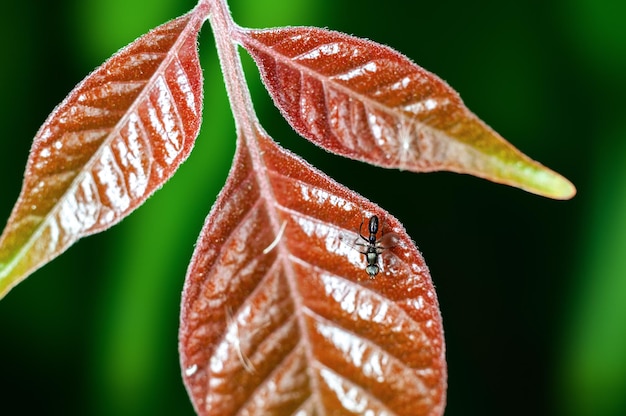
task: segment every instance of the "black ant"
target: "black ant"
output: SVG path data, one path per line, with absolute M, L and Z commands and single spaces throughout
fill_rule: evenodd
M 359 237 L 367 243 L 365 244 L 355 241 L 355 245 L 364 246 L 365 250 L 360 252 L 365 255 L 367 263 L 365 270 L 371 279 L 379 273 L 380 269 L 378 262 L 380 254 L 387 248 L 383 244 L 383 240 L 387 241 L 390 236 L 392 239 L 395 234 L 388 234 L 383 236 L 379 239 L 377 239 L 377 235 L 379 227 L 379 221 L 378 216 L 374 215 L 370 217 L 368 226 L 369 232 L 369 237 L 362 235 L 361 231 L 364 221 L 362 221 L 359 230 Z

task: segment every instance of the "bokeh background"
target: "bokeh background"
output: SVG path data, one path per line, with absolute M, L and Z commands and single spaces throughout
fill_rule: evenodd
M 256 107 L 267 130 L 280 142 L 343 183 L 381 205 L 401 220 L 426 257 L 437 289 L 445 326 L 449 371 L 447 415 L 500 415 L 617 416 L 626 414 L 626 110 L 626 3 L 613 0 L 486 1 L 316 0 L 230 0 L 236 22 L 249 27 L 312 25 L 331 28 L 390 45 L 449 82 L 461 94 L 469 108 L 525 153 L 570 178 L 579 190 L 573 201 L 553 201 L 468 176 L 446 173 L 420 174 L 384 170 L 325 153 L 294 134 L 272 106 L 249 59 L 245 58 Z M 187 264 L 201 225 L 226 177 L 234 150 L 234 130 L 208 24 L 201 33 L 200 50 L 206 81 L 205 118 L 194 152 L 171 182 L 126 220 L 106 233 L 86 238 L 14 289 L 0 304 L 0 412 L 4 415 L 190 415 L 194 414 L 181 381 L 177 351 L 179 300 Z M 0 127 L 0 221 L 4 223 L 18 195 L 32 137 L 52 109 L 87 74 L 118 49 L 158 25 L 193 8 L 193 0 L 65 0 L 56 2 L 25 0 L 3 4 L 3 23 L 0 27 Z

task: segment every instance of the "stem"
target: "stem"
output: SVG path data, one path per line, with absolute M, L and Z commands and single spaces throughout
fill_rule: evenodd
M 267 170 L 262 155 L 260 140 L 267 139 L 271 140 L 260 124 L 253 107 L 252 100 L 246 81 L 237 45 L 233 40 L 240 29 L 232 19 L 226 0 L 212 0 L 212 8 L 209 20 L 213 30 L 216 42 L 218 55 L 232 112 L 234 117 L 237 136 L 237 155 L 243 151 L 247 152 L 262 195 L 268 205 L 269 218 L 272 227 L 277 235 L 281 227 L 281 220 L 274 209 L 270 208 L 275 204 L 272 187 L 267 176 Z
M 238 52 L 236 43 L 232 41 L 232 34 L 239 29 L 232 19 L 226 0 L 213 0 L 209 20 L 214 34 L 220 63 L 232 112 L 234 116 L 236 129 L 239 138 L 242 132 L 248 143 L 254 135 L 253 130 L 247 131 L 250 127 L 259 125 L 253 106 L 251 96 L 245 80 L 242 63 Z

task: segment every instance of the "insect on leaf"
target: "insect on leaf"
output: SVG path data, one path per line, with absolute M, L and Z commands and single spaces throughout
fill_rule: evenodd
M 207 15 L 207 5 L 201 5 L 190 13 L 158 27 L 121 50 L 81 82 L 51 114 L 35 136 L 27 164 L 22 191 L 0 239 L 0 297 L 35 270 L 64 251 L 79 238 L 108 228 L 125 217 L 168 180 L 189 154 L 199 131 L 202 106 L 202 77 L 196 46 L 198 32 Z
M 245 141 L 240 137 L 234 163 L 226 185 L 206 220 L 189 267 L 183 293 L 179 344 L 184 381 L 198 415 L 273 414 L 357 414 L 442 415 L 445 401 L 446 372 L 442 324 L 435 293 L 427 267 L 417 249 L 397 220 L 369 201 L 340 185 L 277 145 L 261 131 L 256 139 Z M 349 234 L 351 242 L 358 239 L 359 225 L 374 215 L 381 219 L 377 238 L 393 233 L 394 246 L 380 250 L 380 271 L 372 279 L 366 271 L 367 262 L 361 250 L 343 242 L 340 236 Z M 247 145 L 258 140 L 258 148 L 250 150 Z
M 380 166 L 420 172 L 443 170 L 469 174 L 517 187 L 541 195 L 558 199 L 572 198 L 576 189 L 567 179 L 525 156 L 466 108 L 458 94 L 437 76 L 423 69 L 395 50 L 371 41 L 324 29 L 305 27 L 289 27 L 263 30 L 241 29 L 238 33 L 240 42 L 256 61 L 265 84 L 276 105 L 291 125 L 299 134 L 331 152 Z

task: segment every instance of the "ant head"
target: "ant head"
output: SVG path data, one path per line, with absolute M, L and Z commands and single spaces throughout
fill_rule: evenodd
M 377 216 L 375 215 L 373 215 L 369 220 L 369 230 L 370 234 L 377 234 L 379 225 L 379 220 Z

